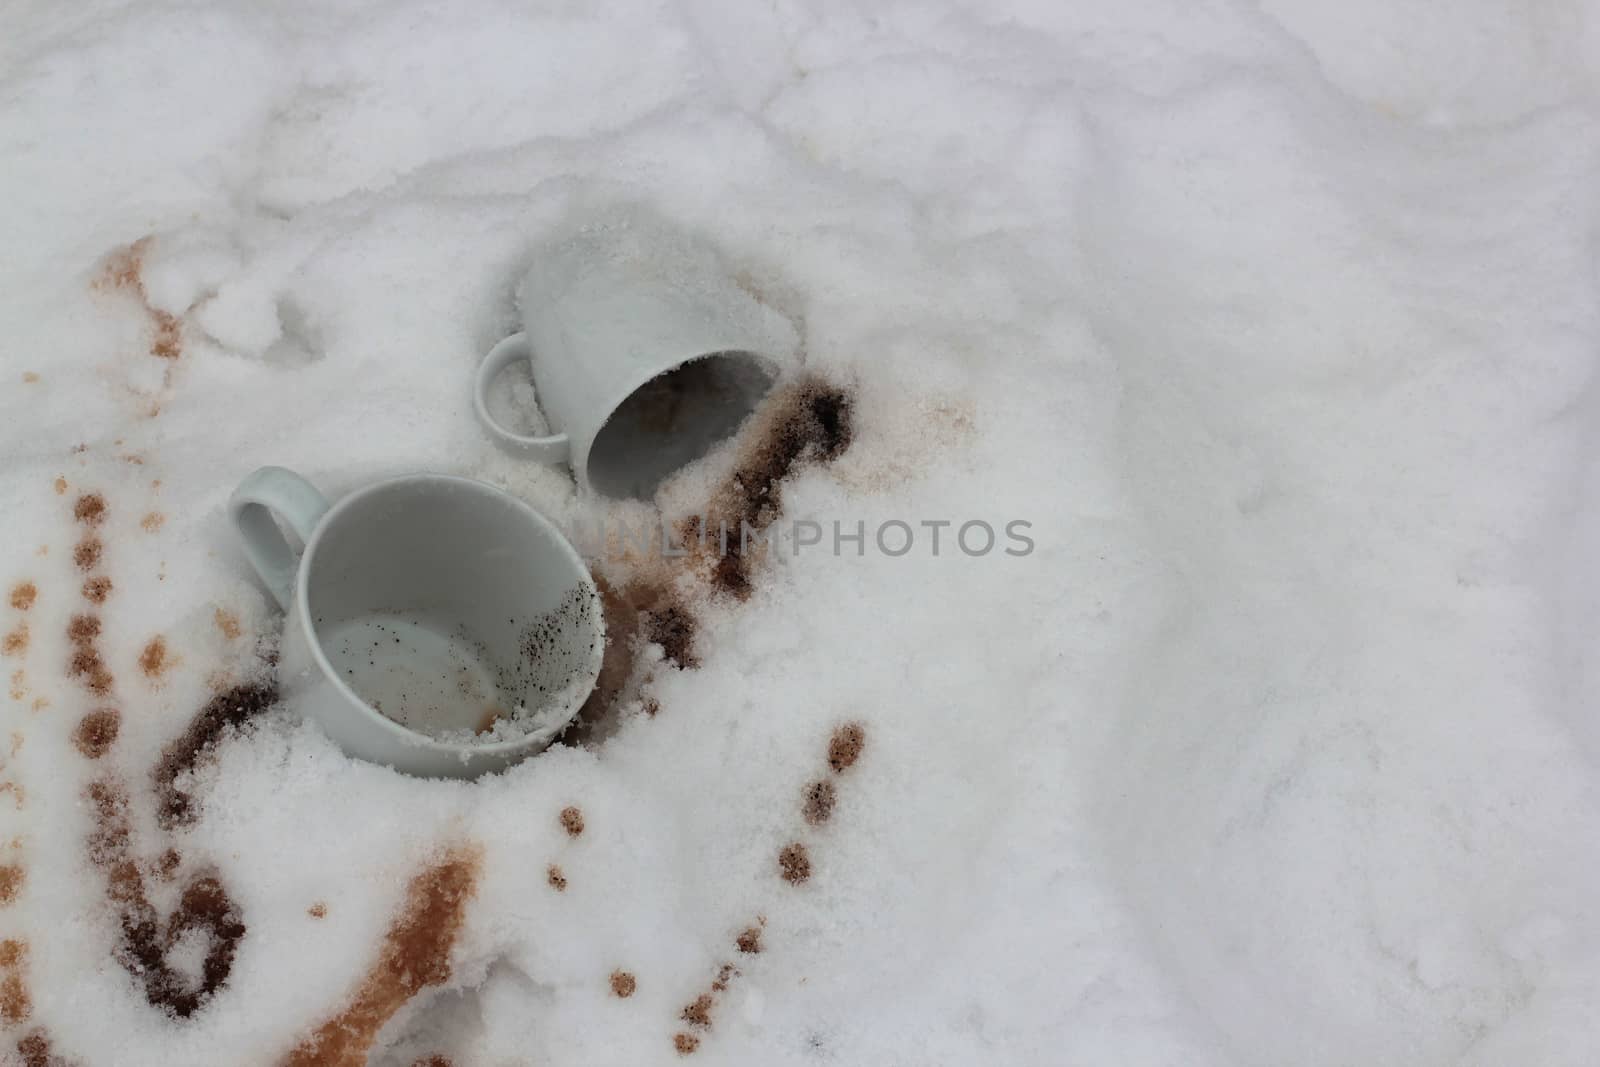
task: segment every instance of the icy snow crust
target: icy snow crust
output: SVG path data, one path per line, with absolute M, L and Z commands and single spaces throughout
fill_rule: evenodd
M 373 1064 L 644 1064 L 694 1064 L 1589 1065 L 1600 1048 L 1596 603 L 1596 95 L 1600 28 L 1591 9 L 1560 3 L 1149 2 L 999 5 L 413 2 L 189 6 L 20 0 L 0 12 L 0 479 L 5 689 L 0 710 L 0 1013 L 5 1049 L 41 1047 L 82 1065 L 274 1064 L 351 1003 L 418 873 L 451 848 L 480 859 L 447 966 L 381 1030 Z M 221 508 L 234 483 L 260 463 L 293 466 L 333 495 L 409 469 L 457 472 L 508 488 L 569 526 L 598 517 L 563 474 L 496 453 L 472 423 L 468 383 L 478 357 L 515 327 L 513 292 L 525 250 L 561 224 L 619 201 L 641 201 L 715 244 L 746 284 L 803 330 L 807 371 L 851 389 L 856 437 L 841 458 L 801 469 L 782 489 L 785 519 L 1031 522 L 1031 555 L 786 553 L 755 568 L 747 601 L 688 587 L 700 666 L 653 666 L 656 708 L 622 707 L 611 731 L 476 784 L 413 780 L 351 760 L 280 708 L 183 775 L 196 817 L 163 826 L 150 771 L 218 688 L 251 678 L 276 617 L 231 540 Z M 120 922 L 90 853 L 98 779 L 126 785 L 127 840 L 161 916 L 207 870 L 226 887 L 243 928 L 225 984 L 184 1020 L 162 1014 L 116 955 Z M 192 927 L 167 952 L 175 982 L 202 981 L 208 947 Z M 663 502 L 691 511 L 720 476 L 712 460 L 669 487 Z M 828 739 L 847 721 L 865 731 L 855 765 L 830 769 Z M 121 728 L 100 756 L 79 720 L 109 706 Z M 827 820 L 812 826 L 817 781 L 830 782 Z M 158 876 L 167 847 L 182 855 L 175 881 Z

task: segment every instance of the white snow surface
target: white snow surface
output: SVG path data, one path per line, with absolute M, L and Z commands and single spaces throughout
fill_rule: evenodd
M 370 1062 L 402 1067 L 436 1053 L 459 1065 L 1593 1065 L 1600 1054 L 1600 656 L 1597 249 L 1600 245 L 1600 12 L 1561 0 L 1023 3 L 280 1 L 269 4 L 12 0 L 0 9 L 0 587 L 36 587 L 26 611 L 0 599 L 0 631 L 25 635 L 0 662 L 0 859 L 13 881 L 0 936 L 21 942 L 27 1018 L 5 1018 L 5 1056 L 32 1032 L 79 1065 L 274 1064 L 350 1000 L 417 870 L 456 842 L 480 845 L 483 869 L 444 983 L 417 996 L 384 1028 Z M 229 741 L 192 777 L 200 817 L 172 835 L 156 827 L 150 769 L 219 682 L 244 676 L 279 616 L 236 548 L 222 507 L 234 484 L 262 463 L 294 467 L 335 496 L 388 474 L 438 469 L 502 485 L 570 527 L 604 510 L 557 471 L 497 452 L 473 423 L 468 383 L 479 357 L 516 326 L 513 293 L 528 250 L 560 226 L 619 202 L 642 203 L 707 241 L 802 332 L 807 370 L 854 390 L 856 439 L 839 462 L 803 470 L 784 489 L 785 520 L 1028 520 L 1037 550 L 1023 557 L 942 552 L 783 555 L 759 568 L 750 600 L 699 597 L 701 667 L 657 672 L 660 712 L 476 783 L 417 780 L 352 760 L 285 708 Z M 187 1020 L 160 1013 L 116 959 L 117 921 L 88 853 L 91 778 L 128 781 L 137 854 L 173 847 L 226 884 L 246 925 L 228 982 Z M 104 494 L 102 652 L 116 685 L 101 699 L 68 674 L 68 619 L 82 610 L 74 500 Z M 739 968 L 691 1056 L 674 1050 L 680 1015 L 728 961 Z M 121 737 L 94 763 L 73 747 L 79 717 L 106 703 L 121 710 Z M 117 250 L 142 240 L 144 293 L 94 285 Z M 850 720 L 866 730 L 862 759 L 836 778 L 825 765 L 829 734 Z M 820 775 L 839 787 L 833 818 L 808 827 L 800 797 Z M 784 882 L 775 857 L 795 840 L 810 850 L 810 881 Z M 151 355 L 160 312 L 180 320 L 181 356 Z M 138 662 L 156 635 L 168 652 L 155 679 Z M 204 954 L 181 940 L 173 965 L 193 976 Z M 673 491 L 692 501 L 710 470 L 689 470 Z M 569 838 L 557 815 L 581 806 L 585 833 Z M 637 976 L 633 997 L 612 995 L 613 969 Z M 759 956 L 733 945 L 762 916 Z

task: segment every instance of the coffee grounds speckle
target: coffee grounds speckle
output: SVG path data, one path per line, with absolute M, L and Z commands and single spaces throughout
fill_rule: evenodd
M 863 727 L 857 723 L 849 723 L 835 730 L 828 747 L 828 763 L 835 773 L 840 773 L 854 764 L 859 758 L 864 747 L 865 736 Z
M 270 680 L 237 686 L 217 695 L 203 707 L 191 722 L 185 733 L 166 748 L 154 771 L 155 784 L 159 803 L 158 818 L 165 829 L 191 822 L 195 814 L 190 796 L 177 788 L 176 781 L 183 773 L 193 768 L 229 729 L 240 727 L 272 706 L 277 700 L 277 688 Z
M 309 916 L 316 919 L 321 919 L 325 917 L 327 913 L 326 905 L 322 902 L 315 902 L 307 910 Z
M 560 866 L 552 864 L 547 868 L 547 883 L 558 892 L 565 891 L 568 884 L 567 879 Z
M 425 1056 L 418 1059 L 412 1064 L 412 1067 L 453 1067 L 452 1061 L 442 1054 L 435 1054 Z
M 88 493 L 80 496 L 74 504 L 74 516 L 77 521 L 87 526 L 97 526 L 105 519 L 107 512 L 107 507 L 103 496 L 98 493 Z
M 93 603 L 103 603 L 113 589 L 113 583 L 109 577 L 101 576 L 94 576 L 85 580 L 81 590 L 83 597 Z
M 86 535 L 74 548 L 73 558 L 76 565 L 80 570 L 89 571 L 98 564 L 101 558 L 103 546 L 99 538 L 92 535 Z
M 832 781 L 820 780 L 807 787 L 803 809 L 803 816 L 808 823 L 814 826 L 824 824 L 830 817 L 836 801 L 836 791 Z
M 10 592 L 9 601 L 12 608 L 22 611 L 28 611 L 35 602 L 37 595 L 37 588 L 31 580 L 17 584 Z
M 759 954 L 762 950 L 762 929 L 758 926 L 751 926 L 740 933 L 736 941 L 737 948 L 741 953 L 750 954 Z
M 636 980 L 634 975 L 626 971 L 616 970 L 610 975 L 610 988 L 615 996 L 625 999 L 632 996 L 636 990 Z
M 112 747 L 118 735 L 120 724 L 120 712 L 113 708 L 101 708 L 85 714 L 74 731 L 73 740 L 80 753 L 90 760 L 99 759 Z
M 101 621 L 98 616 L 87 614 L 75 614 L 68 623 L 67 633 L 68 639 L 75 645 L 86 645 L 92 642 L 100 635 L 102 626 Z
M 560 822 L 568 835 L 575 838 L 583 833 L 585 825 L 581 810 L 574 806 L 568 806 L 560 812 Z
M 711 1012 L 714 1006 L 714 998 L 709 994 L 702 994 L 682 1010 L 680 1018 L 691 1026 L 702 1029 L 709 1028 L 712 1024 Z
M 679 1055 L 688 1055 L 694 1053 L 699 1045 L 699 1039 L 691 1034 L 681 1032 L 674 1035 L 674 1046 Z
M 798 885 L 807 881 L 811 873 L 811 865 L 806 847 L 801 843 L 796 842 L 785 847 L 779 852 L 778 863 L 782 877 L 791 884 Z

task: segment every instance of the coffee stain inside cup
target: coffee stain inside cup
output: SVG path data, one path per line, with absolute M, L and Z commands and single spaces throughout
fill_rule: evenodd
M 346 621 L 319 624 L 318 639 L 340 677 L 361 700 L 387 718 L 413 732 L 450 744 L 497 743 L 512 741 L 545 730 L 553 736 L 565 723 L 567 712 L 581 700 L 601 639 L 594 631 L 595 593 L 582 583 L 568 590 L 551 610 L 522 625 L 514 618 L 503 621 L 517 630 L 506 655 L 497 655 L 481 637 L 462 624 L 449 627 L 412 612 L 377 612 Z

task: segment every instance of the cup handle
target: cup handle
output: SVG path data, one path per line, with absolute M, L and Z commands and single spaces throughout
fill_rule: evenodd
M 276 515 L 305 543 L 330 505 L 318 490 L 298 474 L 281 467 L 268 466 L 256 470 L 241 483 L 229 500 L 229 512 L 247 557 L 268 589 L 284 609 L 288 609 L 292 600 L 300 553 L 291 548 L 272 517 Z
M 496 422 L 488 410 L 486 399 L 488 389 L 505 369 L 517 361 L 527 359 L 530 353 L 526 333 L 517 333 L 503 340 L 490 351 L 481 363 L 476 376 L 474 396 L 475 409 L 479 420 L 492 437 L 505 448 L 547 464 L 559 464 L 569 461 L 571 444 L 565 432 L 538 437 L 514 433 Z

